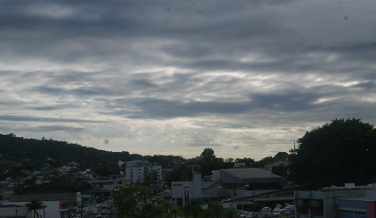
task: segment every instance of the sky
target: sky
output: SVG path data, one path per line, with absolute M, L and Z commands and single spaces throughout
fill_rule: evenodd
M 376 1 L 356 0 L 300 0 L 172 0 L 62 1 L 46 0 L 42 1 L 0 0 L 0 133 L 5 134 L 13 133 L 26 138 L 43 138 L 66 141 L 109 151 L 125 151 L 145 155 L 164 154 L 181 155 L 187 158 L 199 156 L 204 148 L 213 148 L 217 157 L 238 158 L 248 157 L 258 160 L 281 151 L 287 152 L 304 133 L 338 118 L 360 118 L 364 122 L 375 124 L 376 91 Z

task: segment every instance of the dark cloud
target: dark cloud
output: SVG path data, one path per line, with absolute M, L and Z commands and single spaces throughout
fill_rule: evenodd
M 75 119 L 55 118 L 39 117 L 29 116 L 25 116 L 7 115 L 0 115 L 0 120 L 5 121 L 24 122 L 48 122 L 67 123 L 103 123 L 107 121 L 86 120 L 80 119 Z
M 44 106 L 39 107 L 35 107 L 29 108 L 34 110 L 49 111 L 55 110 L 70 109 L 75 109 L 79 107 L 77 105 L 67 104 L 58 104 L 60 105 Z
M 175 101 L 160 99 L 153 99 L 144 98 L 140 99 L 119 99 L 115 101 L 115 106 L 120 106 L 126 108 L 134 108 L 134 110 L 125 110 L 113 112 L 119 115 L 124 115 L 131 118 L 144 118 L 161 119 L 177 117 L 191 117 L 214 113 L 225 114 L 230 114 L 243 113 L 249 110 L 249 103 L 246 102 L 242 103 L 220 102 L 201 102 L 193 101 L 185 102 L 174 100 Z
M 18 131 L 22 131 L 39 132 L 53 132 L 57 131 L 72 132 L 80 132 L 84 130 L 84 128 L 78 127 L 62 126 L 58 126 L 52 125 L 54 126 L 42 126 L 34 127 L 20 128 L 16 130 Z
M 4 2 L 0 6 L 0 47 L 4 52 L 0 52 L 0 119 L 16 126 L 11 128 L 33 133 L 48 131 L 77 132 L 100 138 L 100 144 L 109 136 L 122 137 L 128 141 L 150 137 L 166 131 L 162 126 L 169 122 L 176 124 L 167 136 L 174 143 L 195 146 L 217 146 L 228 147 L 227 151 L 240 152 L 240 148 L 247 145 L 266 150 L 268 144 L 275 146 L 286 145 L 305 129 L 336 118 L 359 117 L 376 123 L 373 110 L 375 106 L 375 83 L 376 31 L 371 24 L 376 18 L 373 2 L 358 3 L 275 1 L 234 1 L 191 2 L 187 1 L 120 1 L 76 2 L 72 1 L 34 2 Z M 20 123 L 38 123 L 48 123 L 52 126 L 19 127 Z M 85 131 L 79 127 L 63 127 L 60 123 L 79 123 L 85 127 Z M 244 130 L 260 132 L 247 137 L 237 133 Z M 126 133 L 120 130 L 129 126 L 140 128 Z M 190 128 L 201 128 L 198 132 L 192 133 Z M 30 115 L 43 111 L 37 116 Z
M 0 131 L 7 132 L 42 132 L 40 133 L 47 132 L 81 132 L 85 129 L 80 127 L 62 126 L 54 125 L 48 126 L 24 127 L 12 127 L 1 125 L 0 126 Z

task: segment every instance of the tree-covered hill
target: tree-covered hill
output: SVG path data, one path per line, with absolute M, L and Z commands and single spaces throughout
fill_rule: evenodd
M 153 156 L 144 156 L 137 154 L 131 154 L 127 151 L 119 152 L 113 152 L 95 149 L 91 147 L 87 147 L 62 141 L 49 140 L 43 139 L 39 140 L 35 139 L 27 139 L 11 134 L 6 135 L 0 134 L 0 154 L 2 154 L 2 159 L 16 161 L 23 164 L 23 169 L 37 170 L 48 163 L 52 166 L 61 166 L 73 161 L 79 163 L 80 168 L 93 168 L 98 166 L 98 164 L 105 166 L 116 165 L 119 160 L 125 161 L 134 160 L 150 160 L 158 163 L 161 159 L 164 165 L 167 160 L 172 160 L 175 158 L 180 158 L 182 157 L 170 156 L 164 156 L 164 158 Z M 47 161 L 47 158 L 52 158 L 54 161 Z

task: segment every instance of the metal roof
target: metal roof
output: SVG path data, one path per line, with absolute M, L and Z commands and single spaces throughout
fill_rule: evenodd
M 264 169 L 254 168 L 233 168 L 229 169 L 221 169 L 221 171 L 228 173 L 240 179 L 257 179 L 282 178 L 281 176 L 276 175 L 269 171 Z

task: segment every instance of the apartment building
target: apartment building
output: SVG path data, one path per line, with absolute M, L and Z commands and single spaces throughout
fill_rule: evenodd
M 158 181 L 162 181 L 162 173 L 161 166 L 159 165 L 154 165 L 150 163 L 147 161 L 141 161 L 135 160 L 137 161 L 132 161 L 126 162 L 125 173 L 125 178 L 133 183 L 137 183 L 138 182 L 143 183 L 147 180 L 145 176 L 152 176 L 154 172 L 155 173 Z

